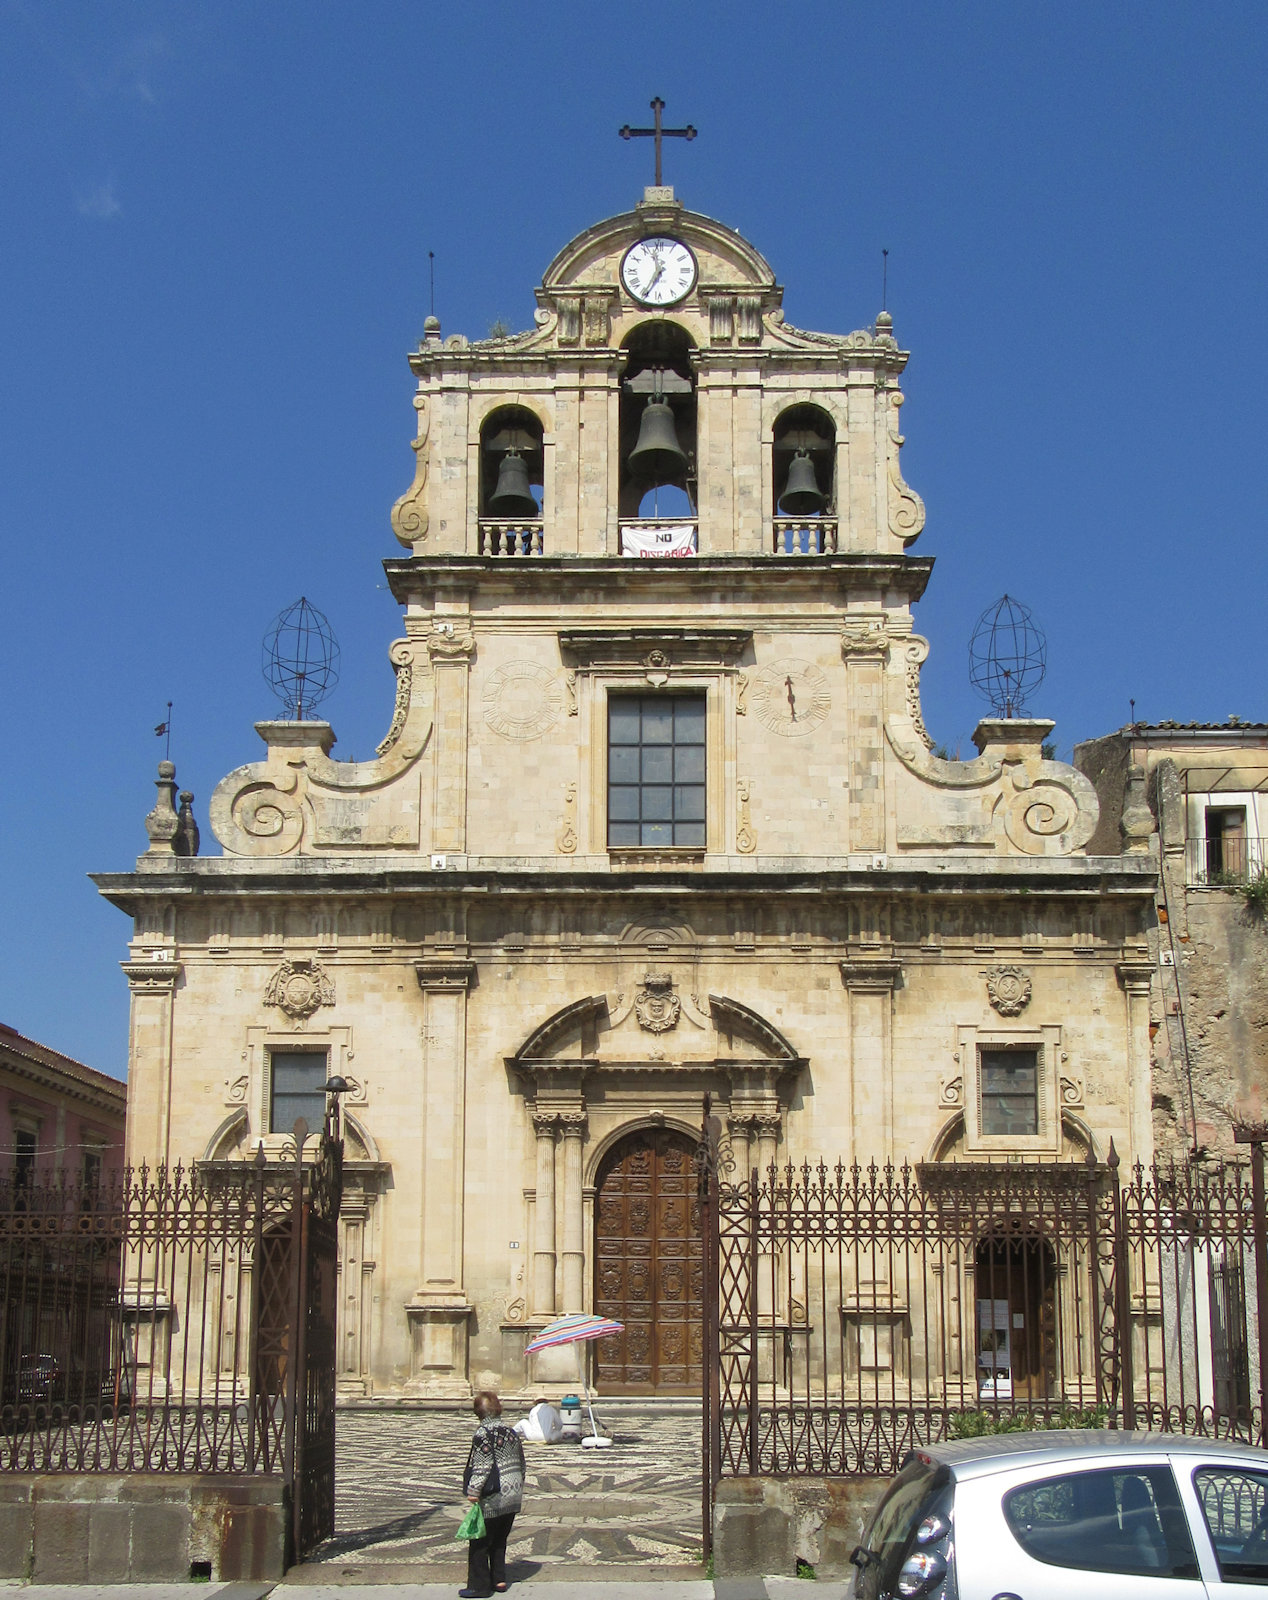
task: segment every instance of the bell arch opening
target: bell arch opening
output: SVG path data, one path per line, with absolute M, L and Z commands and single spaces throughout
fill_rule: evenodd
M 596 1176 L 594 1260 L 594 1310 L 624 1324 L 623 1332 L 598 1341 L 595 1358 L 598 1390 L 608 1394 L 685 1394 L 698 1392 L 702 1341 L 703 1256 L 694 1166 L 695 1144 L 691 1136 L 671 1127 L 644 1126 L 624 1133 L 603 1155 Z
M 621 519 L 678 520 L 695 517 L 698 502 L 696 469 L 697 399 L 692 357 L 694 342 L 686 329 L 670 321 L 660 320 L 638 324 L 624 339 L 625 364 L 622 373 L 619 425 L 619 515 Z
M 790 407 L 777 417 L 773 432 L 773 512 L 776 517 L 798 519 L 836 515 L 836 428 L 833 419 L 819 406 L 803 403 Z
M 480 429 L 479 514 L 482 519 L 502 521 L 535 520 L 541 518 L 544 496 L 544 428 L 540 419 L 526 407 L 518 405 L 498 406 L 486 417 Z

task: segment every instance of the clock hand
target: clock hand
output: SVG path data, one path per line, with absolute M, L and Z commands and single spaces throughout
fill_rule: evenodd
M 795 696 L 792 681 L 789 675 L 785 681 L 787 692 L 787 697 L 790 709 L 790 719 L 795 722 L 796 720 L 796 713 Z

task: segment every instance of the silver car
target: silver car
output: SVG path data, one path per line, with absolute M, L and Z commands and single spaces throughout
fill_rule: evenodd
M 856 1570 L 850 1592 L 858 1600 L 921 1596 L 933 1600 L 1197 1600 L 1262 1591 L 1268 1584 L 1268 1451 L 1223 1441 L 1169 1435 L 1089 1430 L 1014 1434 L 930 1446 L 910 1455 L 874 1511 L 853 1560 Z

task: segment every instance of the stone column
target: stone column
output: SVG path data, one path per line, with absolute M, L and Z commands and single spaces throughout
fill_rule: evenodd
M 582 1183 L 582 1146 L 587 1128 L 587 1115 L 583 1112 L 566 1112 L 560 1116 L 563 1138 L 563 1313 L 583 1311 L 584 1307 L 584 1221 Z
M 412 1370 L 406 1393 L 463 1398 L 471 1392 L 467 1376 L 467 1320 L 472 1308 L 467 1302 L 463 1282 L 463 1250 L 466 1030 L 467 992 L 475 972 L 475 963 L 464 960 L 429 960 L 416 963 L 417 977 L 425 998 L 423 1064 L 424 1135 L 420 1237 L 419 1288 L 406 1309 L 412 1332 Z
M 846 1078 L 841 1091 L 849 1096 L 850 1126 L 844 1160 L 865 1166 L 873 1159 L 881 1164 L 893 1158 L 893 1114 L 892 997 L 902 975 L 901 963 L 894 958 L 846 959 L 839 964 L 849 996 L 849 1019 Z M 859 1129 L 877 1129 L 878 1145 L 860 1148 L 858 1140 Z
M 131 960 L 121 963 L 131 991 L 129 1058 L 129 1103 L 125 1140 L 125 1161 L 128 1166 L 166 1164 L 170 1156 L 170 1117 L 172 1086 L 174 1006 L 175 991 L 184 969 L 181 963 L 173 960 Z
M 470 664 L 475 652 L 475 641 L 466 618 L 460 615 L 452 621 L 437 617 L 426 640 L 433 667 L 435 690 L 434 784 L 431 847 L 433 851 L 463 853 L 466 848 L 468 705 Z
M 1126 1153 L 1125 1166 L 1129 1169 L 1133 1161 L 1149 1162 L 1153 1155 L 1153 1139 L 1149 1027 L 1150 996 L 1154 973 L 1153 964 L 1122 962 L 1116 969 L 1126 999 L 1126 1051 L 1128 1094 L 1128 1120 L 1130 1151 Z
M 769 1181 L 769 1168 L 777 1162 L 778 1141 L 782 1120 L 779 1113 L 763 1113 L 752 1119 L 757 1137 L 757 1166 L 759 1182 L 764 1183 Z
M 536 1138 L 536 1194 L 534 1216 L 534 1261 L 532 1311 L 535 1316 L 553 1318 L 556 1312 L 556 1212 L 555 1189 L 555 1137 L 558 1118 L 554 1113 L 534 1111 L 532 1117 Z
M 847 751 L 849 763 L 849 784 L 847 850 L 853 854 L 883 853 L 886 849 L 884 763 L 884 674 L 890 643 L 886 617 L 848 619 L 840 642 L 847 670 Z

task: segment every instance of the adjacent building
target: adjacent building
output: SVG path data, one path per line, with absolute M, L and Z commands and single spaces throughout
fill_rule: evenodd
M 220 855 L 183 854 L 171 766 L 161 768 L 148 849 L 132 869 L 95 880 L 132 922 L 129 1153 L 133 1161 L 280 1159 L 297 1114 L 315 1126 L 331 1074 L 348 1082 L 338 1371 L 344 1394 L 466 1395 L 474 1384 L 530 1391 L 552 1374 L 523 1355 L 533 1331 L 562 1310 L 596 1308 L 626 1325 L 596 1356 L 606 1392 L 667 1393 L 697 1385 L 701 1280 L 690 1165 L 706 1093 L 723 1120 L 738 1176 L 774 1162 L 1021 1162 L 1039 1169 L 1153 1152 L 1149 1020 L 1157 869 L 1148 849 L 1105 829 L 1090 778 L 1043 754 L 1053 724 L 1035 717 L 983 720 L 971 761 L 941 759 L 921 719 L 921 674 L 931 650 L 913 620 L 934 562 L 913 552 L 926 511 L 900 469 L 903 351 L 889 315 L 847 334 L 802 331 L 786 320 L 775 271 L 749 241 L 660 188 L 569 242 L 544 272 L 531 331 L 472 343 L 430 320 L 415 352 L 414 480 L 391 514 L 402 553 L 384 564 L 403 627 L 389 651 L 396 692 L 375 760 L 340 763 L 325 721 L 261 721 L 262 753 L 224 778 L 209 806 Z M 1014 1330 L 1047 1314 L 1036 1299 L 1010 1311 Z M 781 1317 L 805 1320 L 794 1286 Z
M 1155 1129 L 1160 1149 L 1174 1153 L 1230 1152 L 1233 1121 L 1268 1116 L 1268 922 L 1265 918 L 1265 888 L 1268 884 L 1268 725 L 1231 718 L 1224 724 L 1136 723 L 1075 747 L 1074 762 L 1096 784 L 1102 815 L 1089 849 L 1150 848 L 1159 864 L 1158 900 L 1149 944 L 1156 963 L 1150 1015 Z
M 15 1184 L 56 1175 L 70 1182 L 100 1183 L 123 1166 L 127 1085 L 20 1034 L 13 1028 L 0 1023 L 0 1178 L 11 1176 Z

